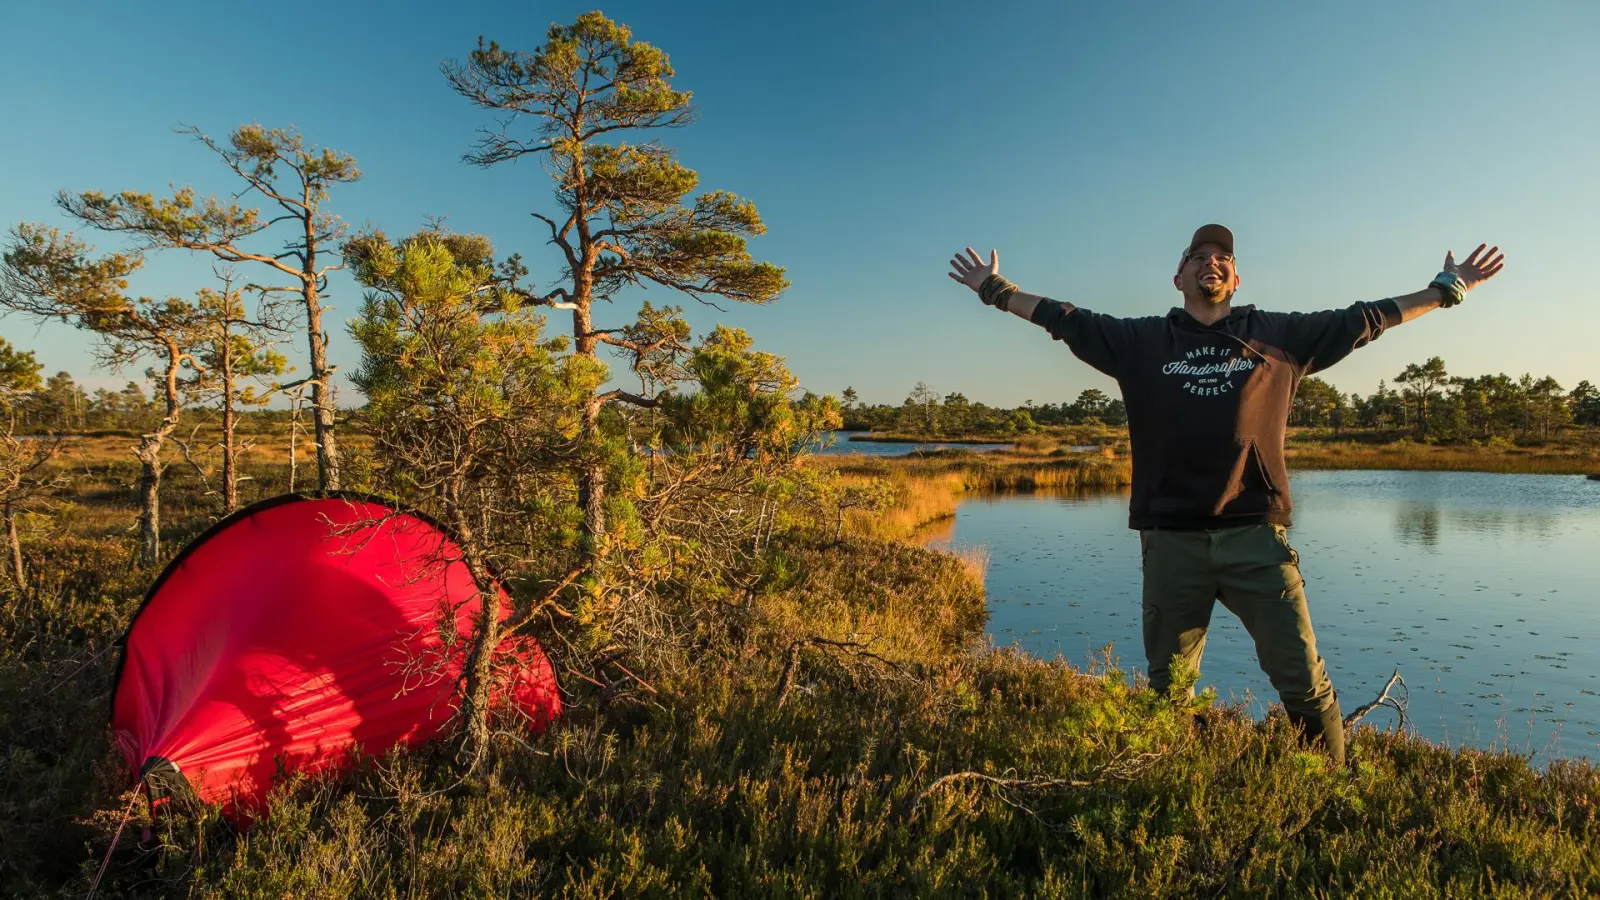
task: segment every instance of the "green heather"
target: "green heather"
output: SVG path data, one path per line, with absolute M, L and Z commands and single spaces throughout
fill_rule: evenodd
M 1579 896 L 1600 891 L 1600 773 L 1581 761 L 1537 770 L 1516 754 L 1442 749 L 1391 731 L 1383 710 L 1358 729 L 1348 771 L 1329 771 L 1320 756 L 1301 750 L 1281 716 L 1256 724 L 1238 709 L 1173 703 L 1138 688 L 1109 664 L 1088 671 L 983 645 L 983 588 L 971 565 L 912 544 L 849 533 L 835 543 L 830 523 L 797 502 L 766 546 L 761 582 L 744 595 L 703 583 L 703 626 L 679 645 L 651 654 L 650 689 L 598 689 L 574 678 L 571 716 L 533 743 L 500 738 L 479 770 L 462 781 L 447 749 L 373 759 L 337 783 L 285 782 L 269 815 L 242 834 L 213 814 L 167 822 L 139 843 L 149 812 L 139 800 L 100 890 L 102 896 L 278 897 L 719 896 Z M 111 647 L 149 578 L 131 567 L 134 506 L 120 484 L 132 467 L 100 463 L 78 478 L 50 533 L 26 544 L 38 584 L 29 601 L 6 604 L 0 674 L 0 725 L 9 748 L 0 777 L 0 889 L 17 896 L 83 896 L 131 793 L 103 729 L 113 665 Z M 171 479 L 167 514 L 182 535 L 204 527 L 210 505 L 191 476 Z M 282 487 L 282 465 L 251 469 L 263 495 Z M 931 460 L 878 465 L 930 468 Z

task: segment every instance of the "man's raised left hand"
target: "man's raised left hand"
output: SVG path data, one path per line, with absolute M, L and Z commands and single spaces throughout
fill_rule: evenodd
M 1462 289 L 1469 290 L 1497 274 L 1504 266 L 1504 255 L 1500 253 L 1498 247 L 1489 247 L 1485 244 L 1480 244 L 1465 261 L 1459 264 L 1455 262 L 1452 251 L 1447 251 L 1444 264 L 1444 271 L 1456 274 L 1462 281 Z

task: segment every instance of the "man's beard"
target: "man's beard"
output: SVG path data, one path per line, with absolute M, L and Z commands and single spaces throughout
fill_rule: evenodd
M 1220 305 L 1230 301 L 1234 291 L 1226 282 L 1220 280 L 1211 286 L 1203 282 L 1198 282 L 1199 290 L 1207 301 Z

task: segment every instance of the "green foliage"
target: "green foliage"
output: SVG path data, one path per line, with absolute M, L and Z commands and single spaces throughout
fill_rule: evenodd
M 883 512 L 890 508 L 896 500 L 896 492 L 893 485 L 881 478 L 847 480 L 834 470 L 812 469 L 803 472 L 796 480 L 795 499 L 811 508 L 825 522 L 831 522 L 833 538 L 836 542 L 842 539 L 847 517 L 852 512 L 875 514 Z
M 1024 409 L 1014 410 L 1008 418 L 1006 424 L 1006 430 L 1018 434 L 1031 434 L 1039 430 L 1029 411 Z
M 40 390 L 43 383 L 39 376 L 44 364 L 39 363 L 32 351 L 20 351 L 4 338 L 0 338 L 0 407 L 13 412 L 26 394 Z
M 800 402 L 790 402 L 789 395 L 799 384 L 777 356 L 753 349 L 750 337 L 741 330 L 719 325 L 698 344 L 683 367 L 691 390 L 667 392 L 660 399 L 662 447 L 674 452 L 715 450 L 735 459 L 793 459 L 819 432 L 839 426 L 838 406 L 834 398 L 809 395 Z
M 500 130 L 486 132 L 467 160 L 485 166 L 545 153 L 561 216 L 538 214 L 564 258 L 561 284 L 545 294 L 516 286 L 512 277 L 504 287 L 529 302 L 573 309 L 574 353 L 597 362 L 599 345 L 606 344 L 627 353 L 647 395 L 616 389 L 594 396 L 583 407 L 581 437 L 586 447 L 573 472 L 584 511 L 582 552 L 591 563 L 607 553 L 608 542 L 630 535 L 631 527 L 607 527 L 614 491 L 640 492 L 620 434 L 640 430 L 660 434 L 658 421 L 635 429 L 636 412 L 668 405 L 682 418 L 700 415 L 667 398 L 678 378 L 698 376 L 678 370 L 688 333 L 674 309 L 655 311 L 647 303 L 637 322 L 618 328 L 596 328 L 591 307 L 630 286 L 659 285 L 705 301 L 713 296 L 760 304 L 776 298 L 788 285 L 781 268 L 751 258 L 745 241 L 766 231 L 753 204 L 725 191 L 710 191 L 688 200 L 698 186 L 698 175 L 677 161 L 673 151 L 652 140 L 628 141 L 631 134 L 686 125 L 694 119 L 689 93 L 674 89 L 668 56 L 599 12 L 590 12 L 568 25 L 552 25 L 543 44 L 531 52 L 511 51 L 482 39 L 466 60 L 444 66 L 450 85 L 473 105 L 500 113 Z M 635 411 L 605 413 L 606 404 L 629 404 Z M 511 275 L 525 274 L 514 258 Z M 714 390 L 700 403 L 717 401 Z
M 542 337 L 543 319 L 513 295 L 495 291 L 488 242 L 479 237 L 424 232 L 393 245 L 380 232 L 352 241 L 350 253 L 357 279 L 372 289 L 350 331 L 363 351 L 362 366 L 352 378 L 368 399 L 368 416 L 383 429 L 406 429 L 396 421 L 448 412 L 459 422 L 475 424 L 482 419 L 498 422 L 544 410 L 543 420 L 554 414 L 555 435 L 560 436 L 559 409 L 571 403 L 562 404 L 563 373 L 555 363 L 566 342 Z
M 58 318 L 95 335 L 97 353 L 103 362 L 117 368 L 149 355 L 157 359 L 159 368 L 145 372 L 159 385 L 163 401 L 159 423 L 142 434 L 135 454 L 141 463 L 140 488 L 144 506 L 140 524 L 143 563 L 153 564 L 160 555 L 160 507 L 161 453 L 165 440 L 178 424 L 182 407 L 179 384 L 181 373 L 200 370 L 192 350 L 203 322 L 197 306 L 178 298 L 134 300 L 124 294 L 128 278 L 143 262 L 136 254 L 112 254 L 96 257 L 88 245 L 69 233 L 26 223 L 14 229 L 0 268 L 0 306 L 38 321 Z
M 1409 364 L 1396 381 L 1405 385 L 1404 394 L 1391 391 L 1382 383 L 1371 397 L 1351 396 L 1352 423 L 1367 428 L 1411 427 L 1418 441 L 1454 443 L 1488 442 L 1494 439 L 1541 442 L 1550 440 L 1567 424 L 1587 425 L 1599 407 L 1591 396 L 1594 389 L 1586 382 L 1567 394 L 1552 377 L 1534 378 L 1530 373 L 1515 379 L 1506 374 L 1463 377 L 1450 377 L 1442 359 L 1435 357 L 1422 364 Z
M 150 249 L 182 248 L 208 253 L 229 262 L 250 261 L 266 264 L 286 274 L 298 268 L 271 256 L 242 250 L 240 242 L 265 232 L 279 220 L 231 200 L 197 196 L 192 188 L 184 187 L 163 198 L 139 191 L 59 193 L 56 203 L 71 216 L 101 230 L 123 234 L 140 247 Z M 301 220 L 303 228 L 287 241 L 295 260 L 307 266 L 320 243 L 334 239 L 341 233 L 336 219 L 320 209 L 332 184 L 356 182 L 361 176 L 352 157 L 335 150 L 309 147 L 299 133 L 251 124 L 233 130 L 225 147 L 190 126 L 181 130 L 199 140 L 239 177 L 290 216 Z
M 593 297 L 608 298 L 628 285 L 659 284 L 697 297 L 716 296 L 757 303 L 773 300 L 787 285 L 782 268 L 750 259 L 745 239 L 766 231 L 753 204 L 725 191 L 711 191 L 685 202 L 698 185 L 698 175 L 677 161 L 671 150 L 653 142 L 635 143 L 614 139 L 627 133 L 685 126 L 695 118 L 690 94 L 671 87 L 673 72 L 665 52 L 633 37 L 630 29 L 592 11 L 569 25 L 552 25 L 545 44 L 532 52 L 512 51 L 482 40 L 466 61 L 446 65 L 447 80 L 458 93 L 478 107 L 512 113 L 498 132 L 487 132 L 468 160 L 487 166 L 536 153 L 550 153 L 559 204 L 569 218 L 563 226 L 541 215 L 567 259 L 568 295 L 585 307 Z M 520 138 L 510 131 L 530 119 L 537 139 Z
M 118 253 L 95 257 L 92 247 L 68 232 L 34 223 L 22 223 L 13 228 L 0 269 L 0 306 L 39 321 L 56 319 L 102 336 L 113 345 L 136 331 L 135 315 L 138 306 L 125 295 L 129 277 L 143 265 L 136 255 Z M 154 301 L 144 300 L 144 306 L 152 305 Z
M 1526 443 L 1552 441 L 1566 425 L 1600 426 L 1600 390 L 1586 380 L 1568 393 L 1551 377 L 1495 375 L 1451 377 L 1440 357 L 1409 365 L 1396 381 L 1404 390 L 1397 392 L 1381 381 L 1372 395 L 1342 394 L 1322 377 L 1305 377 L 1298 386 L 1287 422 L 1294 427 L 1313 428 L 1411 429 L 1413 438 L 1431 443 L 1472 443 L 1498 438 Z M 1029 404 L 1013 409 L 992 407 L 953 392 L 941 402 L 931 387 L 921 382 L 901 406 L 846 403 L 844 428 L 937 438 L 941 436 L 1004 436 L 1017 432 L 1010 424 L 1016 412 L 1026 412 L 1039 427 L 1101 423 L 1117 427 L 1127 422 L 1124 403 L 1095 388 L 1084 389 L 1073 403 Z
M 1395 378 L 1395 382 L 1406 386 L 1405 395 L 1413 404 L 1413 420 L 1416 424 L 1417 440 L 1427 440 L 1429 436 L 1429 405 L 1448 382 L 1449 378 L 1443 360 L 1438 357 L 1433 357 L 1423 364 L 1410 364 Z
M 1588 381 L 1583 379 L 1568 396 L 1573 424 L 1587 426 L 1600 426 L 1600 390 Z
M 206 394 L 223 388 L 215 380 L 226 368 L 237 378 L 266 381 L 287 371 L 287 359 L 271 347 L 261 336 L 260 329 L 250 328 L 248 315 L 238 292 L 203 289 L 197 295 L 198 334 L 195 343 L 195 353 L 199 366 L 211 377 L 209 383 L 198 380 L 187 387 L 193 393 Z M 234 392 L 236 402 L 246 405 L 258 405 L 267 399 L 257 392 L 255 385 L 245 384 Z
M 1290 425 L 1302 427 L 1338 427 L 1343 425 L 1347 406 L 1344 396 L 1329 383 L 1316 376 L 1302 378 L 1295 392 L 1288 421 Z
M 482 237 L 429 230 L 394 243 L 379 231 L 352 240 L 346 253 L 358 280 L 369 288 L 362 310 L 349 328 L 364 356 L 352 380 L 368 399 L 365 413 L 374 441 L 372 456 L 376 478 L 391 491 L 425 507 L 447 506 L 444 517 L 450 522 L 479 496 L 497 512 L 476 535 L 492 565 L 512 551 L 499 545 L 534 525 L 519 513 L 546 515 L 556 511 L 550 503 L 562 490 L 552 483 L 551 469 L 574 454 L 582 398 L 594 390 L 599 372 L 566 354 L 566 340 L 545 338 L 543 318 L 513 293 L 501 290 L 495 276 L 492 246 Z
M 888 432 L 902 435 L 1007 437 L 1012 435 L 1033 433 L 1018 413 L 1022 414 L 1035 426 L 1098 424 L 1126 425 L 1126 412 L 1122 399 L 1112 399 L 1098 389 L 1085 389 L 1073 403 L 1031 405 L 1009 409 L 970 400 L 960 392 L 948 393 L 942 400 L 930 385 L 919 381 L 901 406 L 869 405 L 846 401 L 844 428 Z

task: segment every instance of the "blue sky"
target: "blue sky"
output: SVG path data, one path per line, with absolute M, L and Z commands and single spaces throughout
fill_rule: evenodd
M 1442 355 L 1453 373 L 1553 374 L 1565 387 L 1599 378 L 1600 141 L 1600 5 L 1591 2 L 1282 4 L 920 3 L 615 2 L 600 8 L 667 52 L 701 114 L 696 125 L 662 135 L 709 189 L 728 189 L 755 201 L 771 231 L 751 244 L 756 256 L 787 267 L 793 286 L 774 306 L 688 310 L 698 333 L 720 320 L 749 330 L 760 347 L 784 356 L 808 390 L 837 393 L 851 384 L 867 402 L 900 402 L 918 380 L 992 404 L 1069 401 L 1084 387 L 1116 388 L 1034 327 L 985 307 L 943 274 L 959 247 L 1000 248 L 1003 272 L 1026 289 L 1120 316 L 1159 313 L 1180 301 L 1169 278 L 1190 231 L 1211 220 L 1234 228 L 1243 286 L 1236 302 L 1309 311 L 1423 288 L 1451 248 L 1461 257 L 1481 240 L 1502 245 L 1508 268 L 1463 305 L 1397 329 L 1325 375 L 1343 390 L 1368 392 L 1411 362 Z M 292 3 L 261 13 L 222 3 L 37 2 L 8 12 L 0 52 L 6 126 L 0 130 L 0 219 L 65 225 L 50 203 L 56 189 L 231 191 L 221 166 L 172 128 L 190 122 L 219 137 L 244 121 L 299 128 L 312 142 L 353 153 L 366 178 L 336 194 L 333 208 L 351 222 L 407 234 L 433 215 L 525 255 L 538 274 L 553 274 L 554 260 L 530 212 L 552 209 L 548 178 L 534 163 L 480 170 L 459 161 L 487 117 L 451 93 L 438 70 L 442 59 L 464 57 L 481 34 L 511 48 L 534 49 L 551 22 L 569 22 L 593 3 Z M 98 386 L 128 377 L 94 370 L 82 335 L 0 319 L 0 334 Z M 188 295 L 206 282 L 191 261 L 161 259 L 133 286 L 139 293 Z M 659 290 L 622 296 L 597 322 L 621 323 L 642 301 L 674 302 Z M 341 278 L 332 297 L 340 323 L 358 310 L 359 291 Z M 359 360 L 341 327 L 331 354 L 347 373 Z

